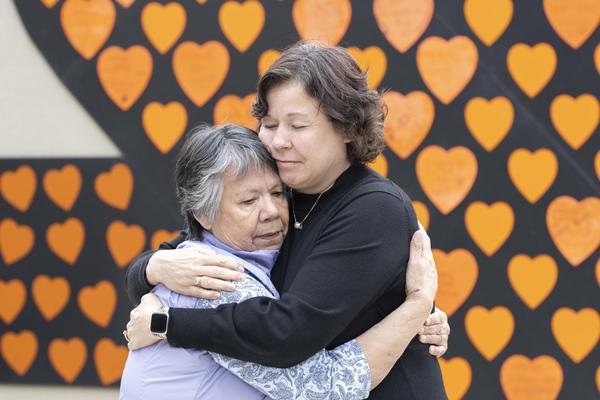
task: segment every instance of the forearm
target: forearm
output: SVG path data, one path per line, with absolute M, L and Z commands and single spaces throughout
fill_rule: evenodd
M 146 277 L 146 267 L 149 261 L 155 252 L 154 249 L 143 253 L 131 262 L 127 270 L 125 280 L 125 285 L 128 296 L 132 304 L 136 305 L 140 303 L 140 300 L 143 295 L 150 292 L 153 287 L 148 281 Z
M 410 342 L 416 335 L 426 320 L 432 307 L 432 301 L 419 295 L 408 296 L 404 303 L 385 318 L 358 337 L 357 342 L 361 347 L 367 359 L 371 373 L 371 390 L 375 388 L 387 375 L 400 357 Z
M 288 368 L 277 368 L 233 359 L 217 353 L 210 353 L 216 362 L 253 387 L 275 400 L 285 400 L 289 399 L 304 400 L 319 398 L 336 398 L 350 400 L 366 399 L 369 395 L 370 377 L 369 369 L 365 356 L 355 341 L 351 341 L 331 350 L 322 350 L 303 362 Z

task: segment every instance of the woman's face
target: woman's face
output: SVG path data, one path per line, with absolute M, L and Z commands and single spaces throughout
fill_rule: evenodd
M 199 218 L 200 224 L 224 243 L 234 248 L 246 251 L 267 250 L 278 250 L 282 244 L 288 225 L 288 206 L 282 183 L 278 176 L 270 171 L 258 171 L 251 169 L 245 176 L 237 179 L 226 175 L 223 180 L 223 192 L 218 217 L 210 224 Z
M 268 114 L 262 119 L 259 134 L 261 140 L 269 150 L 277 162 L 280 177 L 285 184 L 301 192 L 310 194 L 319 193 L 327 189 L 350 164 L 348 160 L 346 146 L 348 141 L 343 133 L 337 131 L 324 113 L 319 111 L 317 101 L 309 96 L 298 81 L 290 81 L 271 88 L 267 94 Z

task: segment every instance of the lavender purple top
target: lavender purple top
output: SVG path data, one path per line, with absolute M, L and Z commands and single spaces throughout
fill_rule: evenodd
M 190 399 L 219 400 L 242 399 L 246 400 L 263 399 L 363 399 L 369 397 L 370 371 L 365 356 L 358 344 L 353 340 L 330 350 L 323 350 L 301 363 L 288 368 L 276 368 L 230 358 L 217 353 L 172 347 L 164 340 L 151 346 L 129 353 L 121 382 L 120 399 L 161 399 Z M 216 308 L 221 304 L 239 302 L 257 296 L 279 298 L 279 294 L 270 280 L 270 272 L 279 251 L 267 250 L 247 252 L 234 249 L 224 244 L 206 231 L 202 241 L 185 241 L 178 247 L 207 246 L 219 253 L 233 256 L 247 271 L 245 282 L 236 282 L 236 292 L 225 292 L 216 300 L 206 300 L 178 294 L 161 285 L 157 285 L 153 291 L 166 306 L 184 308 Z

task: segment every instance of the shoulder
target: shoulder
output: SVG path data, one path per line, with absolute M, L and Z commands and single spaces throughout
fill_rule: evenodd
M 412 210 L 412 203 L 410 198 L 402 188 L 392 181 L 378 174 L 365 166 L 355 181 L 346 190 L 343 199 L 340 203 L 343 208 L 351 211 L 363 213 L 385 213 L 397 211 L 403 213 L 408 212 Z M 385 207 L 374 210 L 373 207 Z

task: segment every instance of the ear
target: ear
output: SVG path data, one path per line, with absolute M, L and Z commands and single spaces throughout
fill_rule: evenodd
M 193 215 L 196 220 L 205 230 L 210 231 L 212 228 L 212 223 L 204 216 L 199 215 L 195 213 L 193 213 Z
M 350 136 L 346 131 L 344 134 L 343 132 L 344 143 L 346 143 L 347 144 L 352 142 L 353 141 Z

